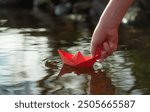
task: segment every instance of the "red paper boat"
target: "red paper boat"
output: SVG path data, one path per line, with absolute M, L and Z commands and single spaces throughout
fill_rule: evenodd
M 92 67 L 94 63 L 95 63 L 98 58 L 98 56 L 93 57 L 91 56 L 84 56 L 80 53 L 82 52 L 78 52 L 74 55 L 66 52 L 62 50 L 58 50 L 60 56 L 62 61 L 63 61 L 63 63 L 71 66 L 78 67 Z

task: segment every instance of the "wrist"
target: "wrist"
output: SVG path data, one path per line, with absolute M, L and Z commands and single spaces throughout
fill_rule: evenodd
M 119 24 L 115 24 L 111 22 L 113 21 L 108 21 L 104 20 L 104 22 L 101 18 L 100 21 L 99 21 L 95 30 L 97 32 L 101 31 L 106 32 L 111 32 L 109 33 L 113 32 L 117 32 L 118 30 Z
M 110 1 L 102 14 L 99 21 L 99 24 L 103 25 L 108 28 L 114 29 L 118 28 L 120 24 L 125 13 L 131 4 L 132 4 L 133 0 L 110 0 Z
M 102 16 L 99 21 L 98 25 L 104 28 L 105 29 L 118 29 L 119 25 L 120 25 L 121 21 L 116 19 L 114 20 L 115 19 L 110 17 L 108 18 Z

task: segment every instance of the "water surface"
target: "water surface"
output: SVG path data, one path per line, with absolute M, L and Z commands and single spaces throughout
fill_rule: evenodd
M 91 35 L 93 30 L 90 24 L 81 17 L 83 16 L 76 16 L 81 18 L 80 19 L 72 20 L 71 18 L 72 16 L 54 17 L 47 13 L 40 11 L 36 12 L 32 10 L 22 9 L 21 10 L 15 9 L 1 9 L 0 14 L 0 94 L 9 94 L 13 95 L 16 94 L 18 95 L 23 94 L 27 95 L 46 94 L 54 95 L 61 94 L 150 94 L 150 57 L 149 59 L 150 53 L 149 51 L 150 45 L 149 33 L 150 29 L 147 27 L 142 28 L 130 27 L 124 27 L 120 28 L 119 35 L 120 37 L 118 50 L 111 56 L 101 64 L 97 62 L 93 68 L 82 69 L 78 69 L 63 65 L 58 54 L 57 49 L 63 49 L 69 52 L 74 53 L 79 50 L 86 55 L 90 54 L 89 50 L 90 42 Z

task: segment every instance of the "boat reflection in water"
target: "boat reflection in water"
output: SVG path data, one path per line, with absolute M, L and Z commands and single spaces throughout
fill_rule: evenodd
M 54 75 L 53 75 L 49 77 L 45 80 L 41 81 L 41 85 L 47 86 L 42 88 L 48 88 L 45 90 L 43 90 L 43 94 L 47 94 L 64 95 L 85 95 L 83 94 L 90 95 L 108 95 L 115 94 L 115 88 L 111 83 L 111 79 L 106 76 L 105 72 L 103 72 L 100 70 L 94 70 L 94 68 L 75 68 L 67 65 L 63 65 L 63 66 L 58 74 Z

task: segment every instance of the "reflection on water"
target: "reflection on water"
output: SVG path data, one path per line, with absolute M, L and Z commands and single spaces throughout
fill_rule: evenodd
M 99 70 L 95 70 L 92 68 L 86 68 L 88 69 L 80 68 L 76 68 L 65 65 L 63 65 L 63 66 L 58 74 L 50 76 L 45 79 L 40 81 L 41 85 L 41 86 L 46 86 L 47 89 L 42 92 L 46 92 L 43 94 L 90 94 L 94 95 L 103 94 L 114 94 L 115 92 L 114 86 L 111 83 L 111 82 L 110 78 L 106 77 L 106 74 Z M 46 82 L 47 82 L 46 85 L 43 84 Z
M 132 71 L 133 73 L 131 66 L 132 68 L 133 63 L 127 60 L 130 60 L 128 59 L 129 57 L 127 52 L 123 51 L 118 51 L 114 53 L 114 55 L 109 58 L 108 57 L 108 62 L 111 63 L 107 68 L 109 68 L 109 71 L 107 75 L 110 77 L 111 77 L 113 83 L 117 89 L 116 94 L 126 94 L 127 91 L 131 89 L 134 85 L 135 78 L 132 74 Z
M 30 87 L 35 87 L 33 86 L 37 85 L 32 83 L 38 80 L 44 76 L 46 72 L 41 63 L 41 60 L 48 54 L 48 50 L 46 50 L 48 45 L 47 44 L 47 38 L 45 37 L 38 37 L 38 41 L 36 37 L 29 36 L 19 33 L 25 30 L 33 30 L 31 29 L 10 29 L 8 28 L 4 30 L 4 27 L 2 31 L 1 29 L 0 38 L 0 72 L 1 70 L 0 75 L 1 78 L 0 83 L 3 88 L 3 84 L 5 87 L 6 85 L 5 90 L 7 86 L 11 91 L 12 89 L 12 93 L 17 93 L 16 91 L 21 91 L 17 94 L 29 94 L 37 94 L 34 90 L 31 92 L 27 90 L 27 93 L 25 92 L 27 88 L 30 90 L 29 86 Z M 37 29 L 35 30 L 40 32 L 43 29 Z M 36 74 L 39 73 L 40 75 Z M 25 93 L 21 92 L 24 91 Z M 43 53 L 44 51 L 44 55 Z
M 120 34 L 120 43 L 118 51 L 117 51 L 104 62 L 102 64 L 96 63 L 94 68 L 78 69 L 73 68 L 62 64 L 59 55 L 58 57 L 57 49 L 63 49 L 69 52 L 74 53 L 79 50 L 85 54 L 89 54 L 90 37 L 92 31 L 89 27 L 89 23 L 82 21 L 78 21 L 70 20 L 69 17 L 51 17 L 50 15 L 40 11 L 39 13 L 35 12 L 31 10 L 16 10 L 4 9 L 0 11 L 0 94 L 150 94 L 150 74 L 150 59 L 148 58 L 150 54 L 149 50 L 150 44 L 149 36 L 150 34 L 148 28 L 141 29 L 135 28 L 125 28 L 121 29 Z

